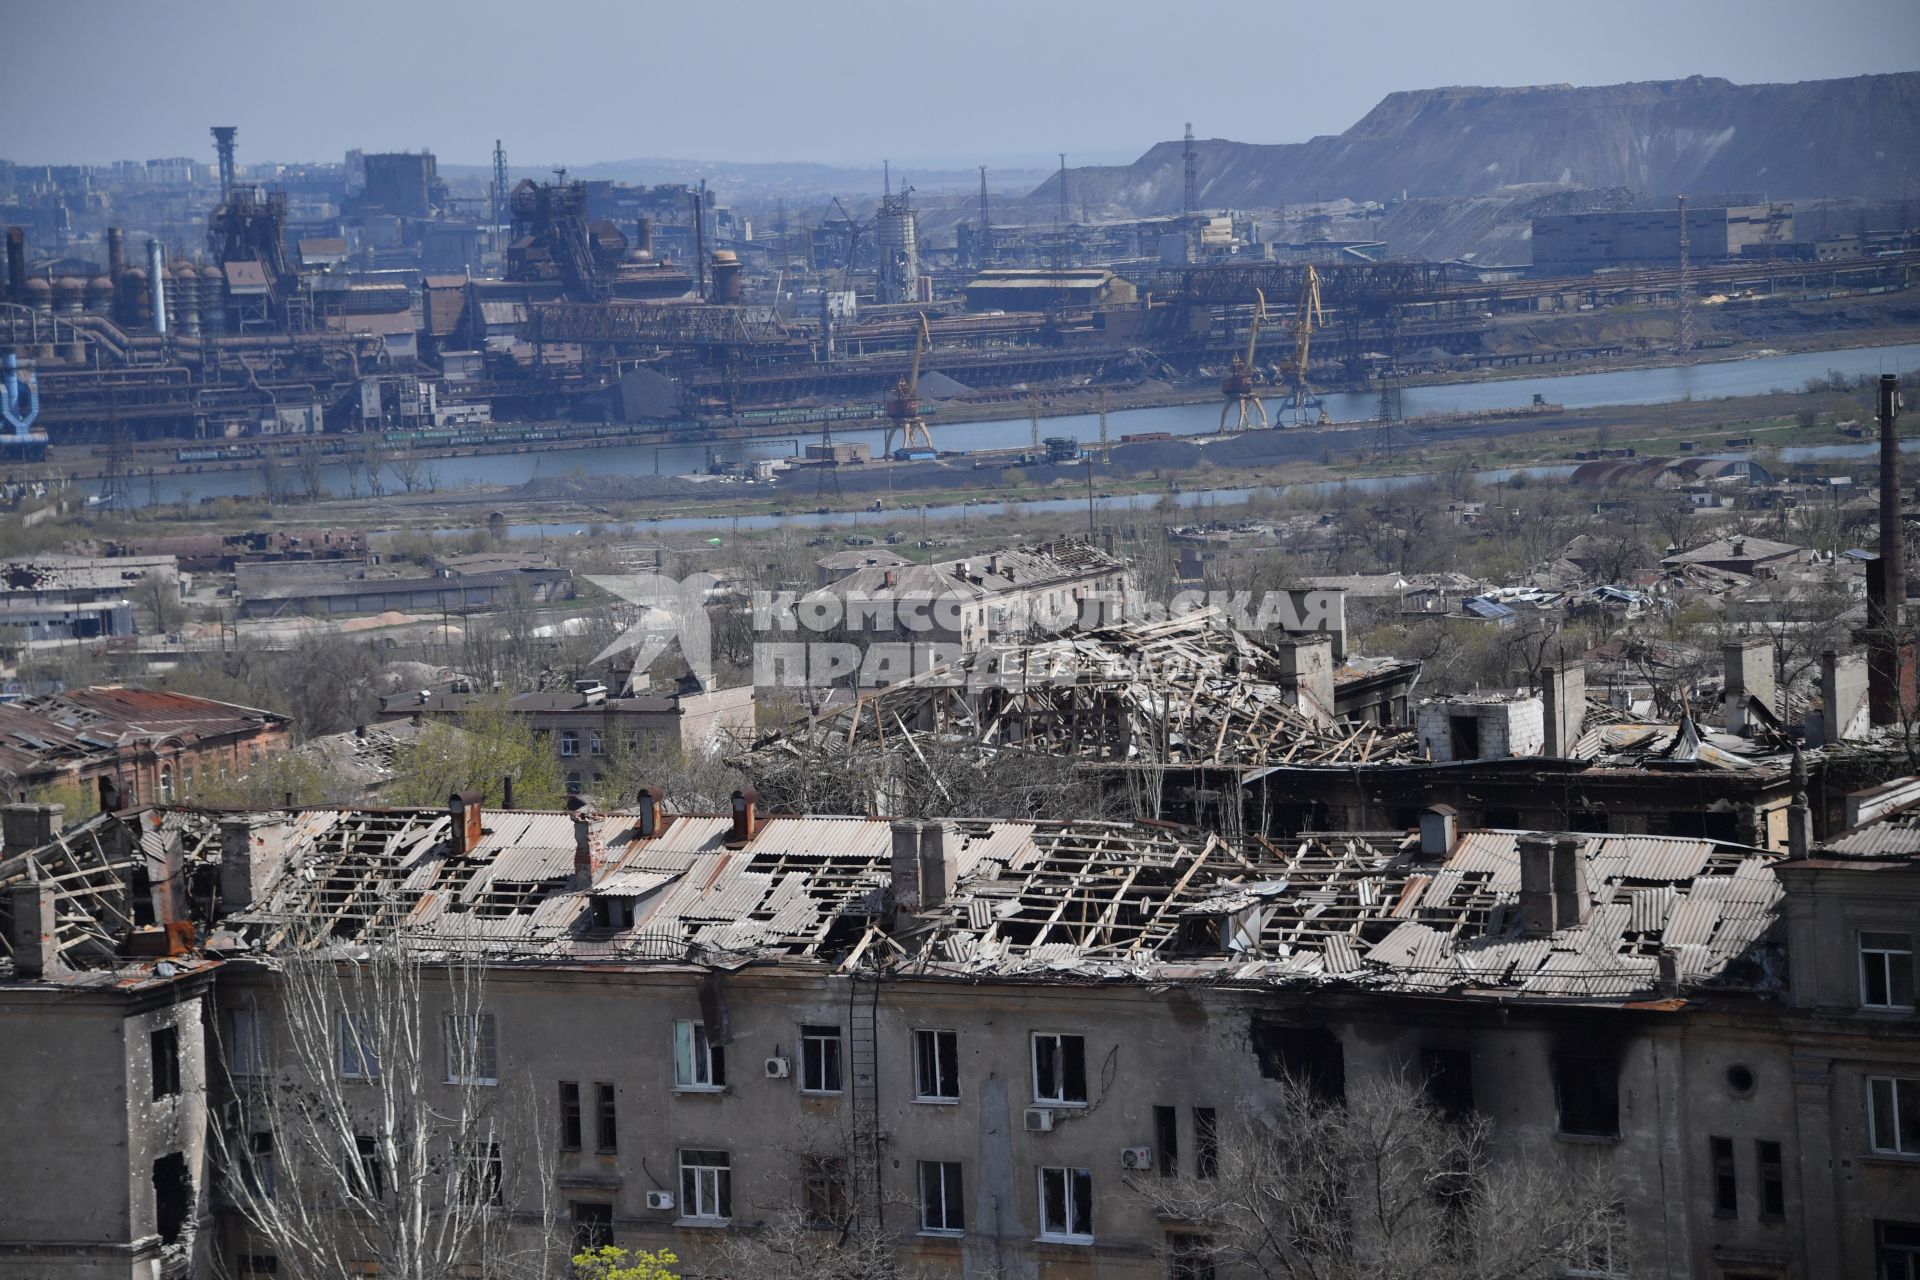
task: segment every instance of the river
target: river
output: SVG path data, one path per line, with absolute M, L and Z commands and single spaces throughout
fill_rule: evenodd
M 1850 376 L 1920 370 L 1920 343 L 1774 355 L 1688 365 L 1405 387 L 1400 400 L 1406 416 L 1523 407 L 1536 395 L 1570 409 L 1667 403 L 1800 389 L 1808 380 L 1835 371 Z M 518 485 L 538 475 L 691 474 L 707 466 L 707 447 L 692 445 L 631 445 L 517 454 L 480 454 L 433 459 L 438 489 Z M 159 476 L 131 482 L 130 499 L 137 504 L 256 494 L 261 488 L 257 470 L 241 469 Z M 1139 433 L 1204 434 L 1218 430 L 1220 411 L 1215 403 L 1119 410 L 1108 414 L 1110 438 Z M 941 448 L 959 450 L 1019 447 L 1030 441 L 1030 422 L 1024 418 L 933 425 Z M 748 456 L 791 457 L 818 432 L 725 443 Z M 1334 420 L 1365 420 L 1374 415 L 1377 399 L 1368 393 L 1337 393 L 1324 396 L 1324 409 Z M 1086 414 L 1045 419 L 1043 433 L 1091 442 L 1099 439 L 1098 415 Z M 345 467 L 336 463 L 323 469 L 322 485 L 329 493 L 344 494 L 349 486 Z M 881 430 L 836 431 L 835 440 L 863 442 L 880 451 Z M 1270 419 L 1280 417 L 1278 399 L 1266 402 Z M 1032 503 L 1027 508 L 1047 509 L 1049 503 Z

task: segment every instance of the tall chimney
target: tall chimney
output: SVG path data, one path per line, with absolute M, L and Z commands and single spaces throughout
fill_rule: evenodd
M 1899 625 L 1904 598 L 1900 489 L 1899 444 L 1897 425 L 1898 403 L 1898 377 L 1893 374 L 1882 374 L 1879 387 L 1880 464 L 1880 523 L 1879 552 L 1883 565 L 1876 629 L 1889 630 Z
M 641 838 L 650 839 L 660 834 L 664 821 L 664 807 L 660 794 L 650 788 L 643 787 L 638 791 L 637 800 L 638 818 L 634 832 Z
M 653 250 L 653 226 L 651 218 L 643 216 L 638 219 L 636 230 L 636 248 L 639 252 L 651 255 Z
M 750 787 L 734 791 L 732 798 L 732 827 L 729 842 L 736 844 L 745 844 L 753 839 L 757 830 L 757 816 L 756 812 L 758 797 L 757 791 Z
M 152 326 L 155 333 L 164 335 L 167 331 L 167 316 L 165 286 L 164 253 L 160 241 L 150 238 L 147 243 L 152 314 Z
M 125 271 L 124 237 L 122 229 L 118 227 L 109 227 L 107 233 L 108 259 L 108 273 L 110 281 L 117 283 L 120 276 Z
M 9 888 L 11 915 L 9 939 L 15 973 L 23 978 L 49 976 L 61 970 L 56 914 L 56 886 L 49 881 L 35 879 L 16 883 Z
M 25 230 L 19 226 L 10 226 L 6 233 L 7 290 L 9 295 L 17 301 L 23 299 L 26 291 Z
M 464 855 L 473 851 L 484 837 L 483 818 L 483 798 L 480 792 L 456 792 L 449 795 L 450 838 L 453 842 L 455 855 Z
M 599 860 L 594 841 L 594 824 L 595 816 L 592 805 L 585 797 L 576 795 L 570 798 L 568 803 L 574 836 L 574 873 L 577 883 L 584 888 L 591 888 Z

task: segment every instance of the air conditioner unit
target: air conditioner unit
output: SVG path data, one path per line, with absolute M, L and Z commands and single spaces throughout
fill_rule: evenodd
M 1152 1161 L 1152 1151 L 1150 1147 L 1128 1147 L 1121 1150 L 1121 1165 L 1123 1169 L 1144 1171 L 1150 1169 Z
M 791 1060 L 784 1056 L 769 1056 L 764 1061 L 764 1074 L 767 1079 L 788 1079 L 791 1074 Z
M 1024 1127 L 1029 1132 L 1051 1132 L 1054 1127 L 1054 1113 L 1050 1108 L 1027 1108 L 1024 1113 Z
M 651 1210 L 664 1210 L 669 1211 L 675 1208 L 675 1201 L 673 1193 L 666 1191 L 649 1191 L 646 1195 L 646 1207 Z

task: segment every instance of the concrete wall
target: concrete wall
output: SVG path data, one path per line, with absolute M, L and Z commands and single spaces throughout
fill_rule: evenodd
M 1540 754 L 1545 742 L 1545 719 L 1543 703 L 1538 697 L 1492 702 L 1432 702 L 1421 705 L 1416 712 L 1416 731 L 1421 749 L 1436 762 L 1450 762 L 1459 759 L 1493 759 Z M 1457 717 L 1470 717 L 1477 723 L 1478 751 L 1467 755 L 1456 754 L 1453 720 Z

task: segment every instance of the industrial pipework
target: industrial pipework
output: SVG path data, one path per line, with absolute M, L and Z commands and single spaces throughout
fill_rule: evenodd
M 149 281 L 151 294 L 152 324 L 155 333 L 163 335 L 168 332 L 165 284 L 164 255 L 163 249 L 158 239 L 149 239 L 147 243 L 149 263 Z

